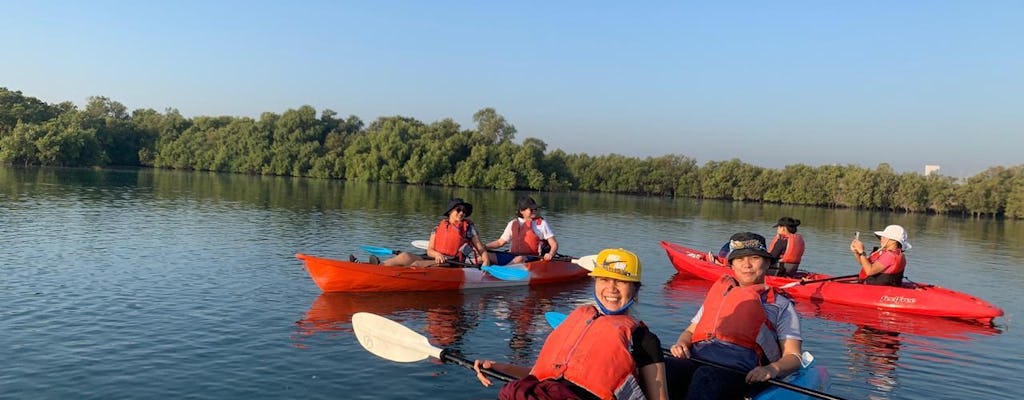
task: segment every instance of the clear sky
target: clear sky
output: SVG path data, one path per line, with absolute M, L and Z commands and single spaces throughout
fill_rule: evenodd
M 533 136 L 569 153 L 620 154 L 639 157 L 679 154 L 704 162 L 735 158 L 772 169 L 791 164 L 855 164 L 871 168 L 884 161 L 899 171 L 923 171 L 924 164 L 939 164 L 945 176 L 970 176 L 991 166 L 1024 164 L 1024 0 L 907 1 L 672 1 L 668 2 L 596 1 L 189 1 L 0 1 L 0 85 L 52 103 L 70 101 L 83 106 L 89 96 L 106 96 L 130 108 L 177 109 L 187 116 L 210 115 L 254 116 L 308 105 L 371 121 L 381 116 L 404 115 L 428 123 L 449 117 L 470 129 L 474 112 L 491 106 L 518 129 L 517 141 Z

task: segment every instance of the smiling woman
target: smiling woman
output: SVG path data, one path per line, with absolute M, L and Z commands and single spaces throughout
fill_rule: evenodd
M 799 318 L 791 301 L 765 284 L 765 275 L 774 258 L 767 250 L 763 236 L 749 232 L 733 234 L 729 241 L 729 252 L 727 257 L 735 277 L 724 276 L 711 287 L 702 305 L 670 350 L 673 356 L 667 363 L 672 397 L 695 397 L 699 391 L 707 398 L 738 398 L 763 388 L 764 382 L 790 374 L 801 367 L 802 341 Z M 745 375 L 691 361 L 691 357 L 717 362 L 746 372 Z
M 483 373 L 497 371 L 520 378 L 503 387 L 499 393 L 499 399 L 547 398 L 542 393 L 562 393 L 564 398 L 604 398 L 637 399 L 641 398 L 667 400 L 666 372 L 659 339 L 641 322 L 630 315 L 630 310 L 635 303 L 641 280 L 641 264 L 635 253 L 622 249 L 604 249 L 597 255 L 596 264 L 590 276 L 594 277 L 594 303 L 578 307 L 555 328 L 547 338 L 533 367 L 529 368 L 485 360 L 477 360 L 474 364 L 482 384 L 489 387 L 493 382 Z
M 378 263 L 387 266 L 440 266 L 451 265 L 463 267 L 469 262 L 463 250 L 467 245 L 474 253 L 475 258 L 479 260 L 480 265 L 490 265 L 490 257 L 485 246 L 481 240 L 473 222 L 468 217 L 472 214 L 473 206 L 461 198 L 453 198 L 448 202 L 442 215 L 444 217 L 434 229 L 429 238 L 426 255 L 420 256 L 406 252 L 402 252 L 391 258 Z

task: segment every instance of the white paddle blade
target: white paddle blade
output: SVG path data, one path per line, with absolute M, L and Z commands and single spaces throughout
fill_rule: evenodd
M 596 266 L 597 255 L 588 255 L 582 257 L 578 259 L 574 259 L 573 262 L 583 268 L 589 271 L 593 271 Z
M 412 246 L 413 246 L 420 249 L 424 249 L 424 250 L 429 248 L 429 241 L 427 240 L 415 240 L 411 242 Z
M 398 362 L 415 362 L 431 357 L 440 358 L 442 350 L 430 344 L 427 338 L 403 325 L 378 315 L 365 312 L 358 312 L 352 316 L 353 329 L 360 344 L 368 351 L 382 358 Z

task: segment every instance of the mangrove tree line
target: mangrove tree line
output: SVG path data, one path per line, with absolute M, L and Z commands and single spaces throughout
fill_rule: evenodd
M 82 109 L 69 102 L 53 104 L 0 87 L 0 161 L 11 165 L 80 166 L 132 166 L 427 185 L 548 191 L 587 191 L 779 203 L 881 210 L 1024 218 L 1024 165 L 991 168 L 964 180 L 944 176 L 894 172 L 886 163 L 870 169 L 856 165 L 789 165 L 781 169 L 767 169 L 734 159 L 697 165 L 694 159 L 681 155 L 639 158 L 615 154 L 593 155 L 550 150 L 544 141 L 531 137 L 516 143 L 516 128 L 490 107 L 474 113 L 475 128 L 467 130 L 451 119 L 427 123 L 403 116 L 380 117 L 368 124 L 356 116 L 341 117 L 329 108 L 318 112 L 309 105 L 279 113 L 265 112 L 258 118 L 223 116 L 184 117 L 176 110 L 129 109 L 107 97 L 91 97 Z

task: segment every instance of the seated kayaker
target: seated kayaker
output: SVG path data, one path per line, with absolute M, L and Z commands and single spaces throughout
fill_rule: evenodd
M 447 205 L 442 219 L 430 235 L 427 252 L 425 256 L 404 252 L 381 262 L 371 255 L 371 263 L 393 266 L 442 266 L 454 264 L 457 266 L 469 262 L 461 249 L 468 244 L 476 253 L 481 265 L 491 265 L 490 259 L 473 223 L 468 217 L 472 212 L 472 205 L 459 198 L 453 198 Z
M 730 251 L 727 258 L 736 278 L 725 275 L 711 287 L 702 305 L 670 350 L 673 356 L 666 358 L 669 391 L 672 398 L 709 399 L 725 399 L 740 398 L 770 379 L 783 377 L 801 367 L 802 340 L 799 317 L 791 301 L 783 294 L 764 284 L 766 271 L 773 260 L 762 236 L 751 232 L 734 234 L 730 239 Z M 691 357 L 747 371 L 745 375 L 691 361 Z
M 660 340 L 644 324 L 630 315 L 631 306 L 635 303 L 640 286 L 641 266 L 636 254 L 623 249 L 605 249 L 599 253 L 593 270 L 595 303 L 578 307 L 549 334 L 532 369 L 488 360 L 475 360 L 474 365 L 478 379 L 487 387 L 493 383 L 480 372 L 481 368 L 496 370 L 520 378 L 505 385 L 499 392 L 499 399 L 650 399 L 668 399 L 665 372 Z
M 901 286 L 907 261 L 904 252 L 912 247 L 907 238 L 906 230 L 901 225 L 889 225 L 882 231 L 873 232 L 880 239 L 880 248 L 869 255 L 865 255 L 863 242 L 856 238 L 851 242 L 850 247 L 860 267 L 859 280 L 866 284 L 878 285 Z
M 797 228 L 802 221 L 788 217 L 781 217 L 775 226 L 776 230 L 776 235 L 768 246 L 770 254 L 778 261 L 770 267 L 769 274 L 773 274 L 779 276 L 794 277 L 796 273 L 804 253 L 805 246 L 803 236 L 797 233 Z
M 509 221 L 500 237 L 496 240 L 485 245 L 489 249 L 499 249 L 507 243 L 511 243 L 509 253 L 515 256 L 505 262 L 498 256 L 499 264 L 513 264 L 536 260 L 540 258 L 549 262 L 554 256 L 559 248 L 553 232 L 546 220 L 537 214 L 538 204 L 530 197 L 522 197 L 517 202 L 517 217 Z

